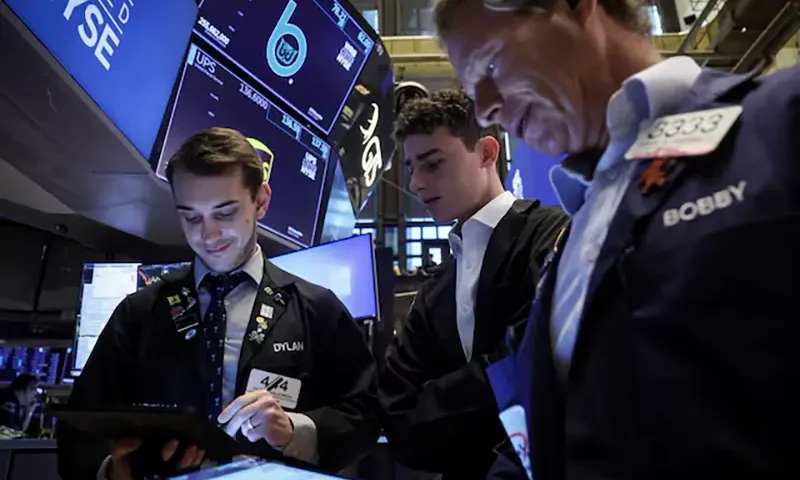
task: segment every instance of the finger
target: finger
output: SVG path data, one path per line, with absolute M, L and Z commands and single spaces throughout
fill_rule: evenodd
M 181 470 L 189 468 L 191 466 L 197 450 L 197 447 L 193 445 L 189 447 L 184 451 L 180 461 L 177 467 Z
M 280 407 L 274 400 L 267 402 L 266 406 L 258 411 L 249 419 L 254 428 L 248 428 L 247 421 L 242 427 L 242 432 L 247 439 L 251 442 L 255 442 L 263 438 L 265 438 L 269 428 L 269 425 L 264 425 L 271 421 L 279 411 Z
M 205 456 L 205 452 L 203 449 L 197 448 L 194 458 L 192 459 L 191 466 L 194 467 L 199 466 L 203 463 Z
M 260 398 L 267 393 L 265 390 L 255 390 L 257 391 L 250 392 L 240 396 L 235 399 L 221 412 L 217 419 L 218 423 L 227 423 L 244 407 Z
M 179 444 L 178 440 L 171 440 L 166 443 L 162 449 L 162 460 L 166 462 L 170 460 L 175 454 L 178 448 Z
M 225 430 L 230 436 L 234 436 L 240 428 L 245 435 L 247 427 L 243 428 L 243 425 L 261 410 L 268 408 L 270 404 L 274 402 L 271 397 L 263 396 L 260 399 L 242 408 L 228 423 L 225 428 Z M 254 418 L 251 422 L 253 427 L 257 426 Z
M 111 453 L 112 459 L 117 459 L 127 455 L 131 453 L 137 449 L 141 445 L 141 440 L 137 439 L 125 439 L 112 442 L 112 446 Z

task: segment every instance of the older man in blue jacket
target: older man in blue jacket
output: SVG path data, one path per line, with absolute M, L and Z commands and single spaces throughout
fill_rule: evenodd
M 534 148 L 566 158 L 550 175 L 566 210 L 574 214 L 571 228 L 560 240 L 527 324 L 508 332 L 512 354 L 488 368 L 506 428 L 531 477 L 537 480 L 725 478 L 772 479 L 796 475 L 800 467 L 796 432 L 800 430 L 800 391 L 792 385 L 800 375 L 800 325 L 794 304 L 800 292 L 800 150 L 800 66 L 761 77 L 703 70 L 687 57 L 662 60 L 648 38 L 647 24 L 634 0 L 440 0 L 435 3 L 437 25 L 453 65 L 484 124 L 499 123 Z

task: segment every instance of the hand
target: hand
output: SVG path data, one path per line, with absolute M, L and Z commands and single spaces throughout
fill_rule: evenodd
M 109 480 L 133 480 L 132 477 L 129 455 L 137 449 L 141 444 L 141 440 L 135 439 L 128 439 L 112 443 L 111 453 L 111 470 L 108 476 Z M 184 453 L 177 469 L 181 470 L 199 466 L 202 462 L 205 455 L 204 451 L 195 446 L 190 446 Z M 162 448 L 162 458 L 165 462 L 170 460 L 175 454 L 179 446 L 179 442 L 175 440 L 171 440 Z
M 253 442 L 263 438 L 272 448 L 281 448 L 286 446 L 292 441 L 294 433 L 293 425 L 289 417 L 272 395 L 265 390 L 257 390 L 238 397 L 225 408 L 218 417 L 219 423 L 223 424 L 227 423 L 225 430 L 229 435 L 234 436 L 240 430 L 247 439 Z

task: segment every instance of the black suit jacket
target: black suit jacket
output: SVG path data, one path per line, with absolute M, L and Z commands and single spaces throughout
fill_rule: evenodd
M 507 326 L 527 316 L 537 281 L 539 266 L 569 218 L 557 207 L 539 207 L 539 202 L 516 201 L 494 230 L 484 257 L 478 284 L 475 311 L 475 328 L 472 360 L 468 362 L 463 352 L 456 322 L 456 262 L 452 258 L 446 261 L 418 292 L 404 328 L 394 339 L 387 351 L 385 368 L 380 377 L 379 397 L 385 413 L 384 425 L 390 446 L 401 463 L 413 469 L 444 473 L 458 479 L 483 478 L 497 457 L 494 449 L 505 440 L 506 434 L 498 418 L 498 409 L 483 369 L 485 357 L 495 354 L 496 346 L 501 343 Z
M 341 302 L 328 290 L 295 277 L 266 261 L 265 280 L 274 291 L 281 292 L 283 301 L 274 305 L 275 313 L 263 344 L 244 339 L 240 358 L 236 396 L 244 393 L 249 372 L 255 368 L 302 380 L 298 404 L 293 411 L 305 414 L 317 424 L 319 467 L 331 471 L 340 470 L 375 447 L 379 431 L 377 413 L 375 364 L 359 328 Z M 142 403 L 170 404 L 193 408 L 205 417 L 208 374 L 201 333 L 190 339 L 176 331 L 167 297 L 178 294 L 184 289 L 194 292 L 192 269 L 188 267 L 128 297 L 119 305 L 101 335 L 70 396 L 69 404 L 75 408 L 104 409 Z M 64 480 L 82 480 L 95 478 L 100 464 L 108 453 L 108 442 L 89 439 L 65 425 L 60 425 L 58 436 L 59 471 Z M 284 342 L 302 342 L 304 349 L 288 352 L 272 346 Z M 259 442 L 268 455 L 270 448 L 263 440 Z
M 800 292 L 796 266 L 800 264 L 800 116 L 800 67 L 795 66 L 758 79 L 705 70 L 674 113 L 697 112 L 740 104 L 743 112 L 717 148 L 710 154 L 678 158 L 659 188 L 643 192 L 640 181 L 651 161 L 639 163 L 611 223 L 589 283 L 570 370 L 564 381 L 556 373 L 550 339 L 550 322 L 560 258 L 556 255 L 537 295 L 527 327 L 512 344 L 516 354 L 489 368 L 496 394 L 503 408 L 520 405 L 527 411 L 528 452 L 533 478 L 540 480 L 657 480 L 690 479 L 763 480 L 797 478 L 800 467 L 796 437 L 800 424 L 800 395 L 794 384 L 800 373 L 800 324 L 795 304 Z

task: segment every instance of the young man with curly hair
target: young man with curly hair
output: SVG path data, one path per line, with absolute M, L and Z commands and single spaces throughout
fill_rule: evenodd
M 389 347 L 380 384 L 380 398 L 386 414 L 385 427 L 389 442 L 399 461 L 412 469 L 441 473 L 450 478 L 464 480 L 485 478 L 507 437 L 498 418 L 498 410 L 483 368 L 497 353 L 508 326 L 525 319 L 539 274 L 539 267 L 568 219 L 560 208 L 540 206 L 539 201 L 517 200 L 505 190 L 497 169 L 500 148 L 497 140 L 478 125 L 471 100 L 460 90 L 442 90 L 430 98 L 415 100 L 404 106 L 396 121 L 395 136 L 403 146 L 406 167 L 410 175 L 410 187 L 437 222 L 457 221 L 448 238 L 453 254 L 418 291 L 405 326 Z

